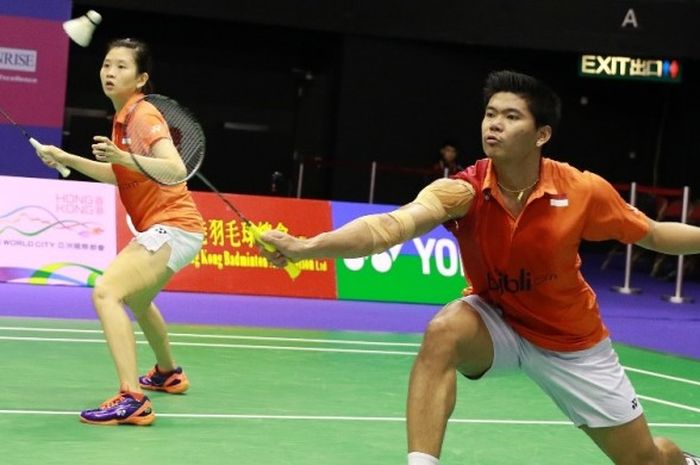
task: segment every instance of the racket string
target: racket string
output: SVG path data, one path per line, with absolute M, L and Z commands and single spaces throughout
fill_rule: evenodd
M 170 137 L 180 157 L 185 169 L 185 175 L 172 169 L 172 165 L 161 161 L 153 161 L 133 156 L 136 165 L 145 175 L 161 185 L 174 185 L 186 181 L 199 169 L 203 160 L 205 151 L 205 137 L 201 126 L 190 112 L 174 100 L 164 96 L 155 94 L 151 94 L 146 96 L 130 110 L 125 126 L 125 131 L 131 142 L 130 147 L 131 153 L 153 159 L 150 147 L 161 134 Z M 158 110 L 167 124 L 167 133 L 152 116 L 144 121 L 132 119 L 137 109 L 144 102 L 148 102 Z

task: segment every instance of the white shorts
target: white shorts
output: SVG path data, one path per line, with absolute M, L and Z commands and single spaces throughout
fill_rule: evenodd
M 500 309 L 491 305 L 478 296 L 472 295 L 462 299 L 476 310 L 481 316 L 491 336 L 494 347 L 494 362 L 484 376 L 490 376 L 522 370 L 552 399 L 566 416 L 578 427 L 585 425 L 591 428 L 617 426 L 631 421 L 643 413 L 643 409 L 630 382 L 621 365 L 609 338 L 586 350 L 567 352 L 550 351 L 538 347 L 519 336 L 504 320 Z
M 167 265 L 174 273 L 183 268 L 191 262 L 200 250 L 204 239 L 204 235 L 200 233 L 195 233 L 169 226 L 157 224 L 142 232 L 136 232 L 134 239 L 136 241 L 150 252 L 156 252 L 166 243 L 170 244 L 171 253 Z

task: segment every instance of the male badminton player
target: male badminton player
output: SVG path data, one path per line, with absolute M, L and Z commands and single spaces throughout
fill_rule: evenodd
M 489 74 L 484 87 L 485 110 L 482 122 L 482 146 L 487 157 L 449 179 L 438 179 L 421 191 L 414 201 L 390 213 L 360 217 L 335 230 L 307 239 L 298 239 L 278 231 L 265 232 L 263 239 L 278 249 L 278 253 L 262 252 L 278 266 L 300 259 L 326 257 L 359 257 L 378 253 L 444 224 L 457 238 L 470 287 L 466 296 L 446 305 L 429 324 L 411 373 L 407 405 L 408 465 L 438 465 L 446 425 L 456 403 L 456 372 L 472 380 L 520 371 L 532 378 L 568 417 L 617 465 L 700 465 L 700 459 L 684 453 L 669 439 L 652 437 L 640 402 L 618 359 L 600 315 L 595 294 L 580 273 L 579 243 L 583 240 L 599 241 L 613 239 L 669 254 L 700 253 L 700 228 L 678 223 L 653 221 L 626 203 L 606 180 L 542 156 L 542 147 L 549 141 L 560 115 L 560 99 L 552 90 L 533 77 L 506 70 Z
M 128 424 L 149 425 L 156 419 L 151 402 L 141 389 L 180 393 L 188 389 L 189 383 L 181 367 L 177 366 L 172 356 L 165 321 L 152 300 L 175 273 L 191 262 L 201 247 L 205 233 L 204 222 L 184 182 L 169 187 L 155 183 L 136 168 L 131 152 L 135 150 L 150 159 L 150 165 L 177 172 L 184 172 L 185 168 L 173 143 L 165 120 L 154 106 L 139 100 L 150 91 L 150 52 L 146 43 L 131 39 L 120 39 L 109 42 L 100 72 L 100 77 L 104 93 L 113 103 L 116 113 L 113 123 L 112 138 L 96 136 L 92 149 L 96 161 L 67 153 L 51 145 L 42 149 L 42 155 L 50 156 L 49 166 L 57 162 L 77 170 L 99 181 L 117 185 L 121 199 L 138 233 L 134 239 L 117 256 L 97 282 L 93 294 L 93 302 L 101 323 L 116 369 L 119 381 L 119 392 L 96 408 L 82 411 L 79 418 L 86 423 L 104 425 Z M 152 370 L 144 376 L 138 376 L 134 333 L 124 305 L 128 306 L 146 336 L 157 362 Z

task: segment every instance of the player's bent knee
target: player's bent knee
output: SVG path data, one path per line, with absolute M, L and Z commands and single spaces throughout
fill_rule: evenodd
M 469 305 L 461 301 L 457 301 L 447 305 L 430 321 L 424 334 L 424 341 L 422 349 L 434 351 L 456 351 L 461 347 L 468 345 L 470 340 L 474 338 L 479 329 L 480 323 L 478 315 L 473 311 Z
M 94 305 L 99 308 L 99 306 L 107 302 L 118 301 L 118 299 L 113 291 L 110 287 L 105 285 L 100 282 L 97 282 L 93 290 L 92 295 L 92 300 Z
M 438 314 L 430 321 L 425 331 L 424 337 L 424 341 L 445 344 L 456 344 L 460 336 L 457 328 L 453 323 L 453 318 L 447 315 Z

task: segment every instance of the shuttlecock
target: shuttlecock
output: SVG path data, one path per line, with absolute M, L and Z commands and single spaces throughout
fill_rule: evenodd
M 78 18 L 72 19 L 63 23 L 63 28 L 69 37 L 78 44 L 83 47 L 87 47 L 91 41 L 93 33 L 97 25 L 101 22 L 102 18 L 100 14 L 93 10 L 89 10 L 86 14 Z

